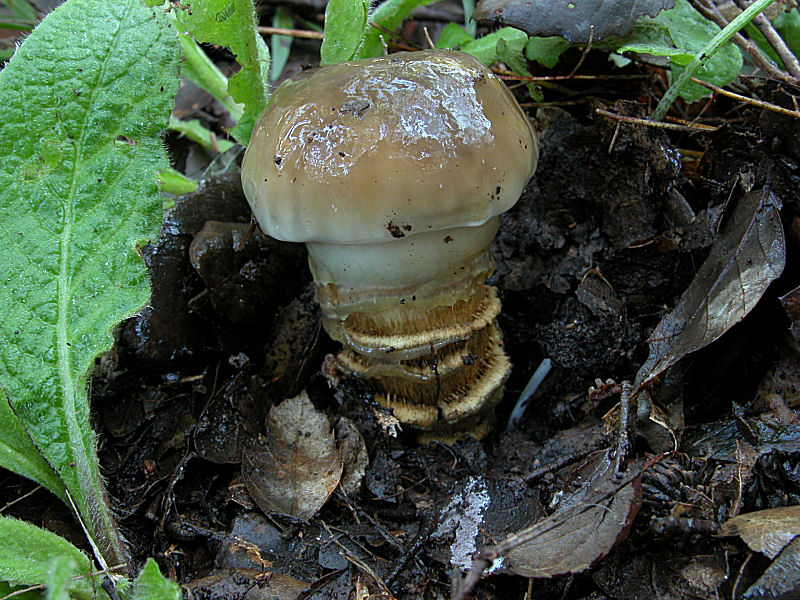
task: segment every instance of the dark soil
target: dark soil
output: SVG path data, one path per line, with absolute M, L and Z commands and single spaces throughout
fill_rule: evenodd
M 455 498 L 465 506 L 477 481 L 488 492 L 488 504 L 475 526 L 479 545 L 494 543 L 553 511 L 553 497 L 592 451 L 615 446 L 617 433 L 604 431 L 602 417 L 619 402 L 619 387 L 605 381 L 633 380 L 648 354 L 648 334 L 688 287 L 729 212 L 748 191 L 768 189 L 782 200 L 787 246 L 786 267 L 752 312 L 719 340 L 684 359 L 664 377 L 677 400 L 669 406 L 681 414 L 671 433 L 634 419 L 630 459 L 652 458 L 642 478 L 641 505 L 627 539 L 582 573 L 535 581 L 505 572 L 484 578 L 473 591 L 474 599 L 557 598 L 731 597 L 735 585 L 741 594 L 770 564 L 735 538 L 714 537 L 718 525 L 733 514 L 800 503 L 800 429 L 780 406 L 767 407 L 759 390 L 777 388 L 784 408 L 798 406 L 798 352 L 780 297 L 797 286 L 800 201 L 800 120 L 720 100 L 708 113 L 720 127 L 714 132 L 687 133 L 619 123 L 593 112 L 597 106 L 635 117 L 648 114 L 647 96 L 660 73 L 629 66 L 633 80 L 602 79 L 572 86 L 564 108 L 526 105 L 539 130 L 542 153 L 538 170 L 519 203 L 505 215 L 493 249 L 498 268 L 492 279 L 504 300 L 500 322 L 514 369 L 498 412 L 498 429 L 484 440 L 419 446 L 411 432 L 389 438 L 379 425 L 368 385 L 347 378 L 331 389 L 321 370 L 325 355 L 337 349 L 321 329 L 303 246 L 278 242 L 252 230 L 236 167 L 205 179 L 199 191 L 179 198 L 167 214 L 160 239 L 144 251 L 154 289 L 150 306 L 119 328 L 115 350 L 99 361 L 91 392 L 103 470 L 112 501 L 137 562 L 154 555 L 164 572 L 184 585 L 192 598 L 361 598 L 381 592 L 380 579 L 397 598 L 449 598 L 460 571 L 450 563 L 464 529 L 446 530 L 443 524 Z M 309 522 L 259 511 L 241 477 L 242 454 L 262 433 L 269 408 L 304 390 L 333 423 L 341 415 L 355 423 L 366 442 L 370 465 L 356 494 L 336 493 Z M 8 511 L 53 529 L 82 546 L 82 537 L 65 509 L 40 490 Z M 554 365 L 516 429 L 503 429 L 514 403 L 538 364 L 548 357 Z M 765 439 L 752 422 L 770 418 L 782 422 L 781 439 Z M 608 73 L 603 53 L 591 53 L 581 72 Z M 764 84 L 760 97 L 791 108 L 785 91 Z M 28 483 L 8 476 L 3 500 L 29 492 Z M 309 61 L 314 52 L 296 43 L 290 67 Z M 744 444 L 755 453 L 744 471 L 742 455 L 729 450 Z M 198 161 L 172 139 L 180 162 Z M 679 452 L 652 457 L 669 449 L 672 434 L 680 441 Z M 568 73 L 578 58 L 568 55 L 560 67 Z M 773 383 L 777 368 L 784 384 Z

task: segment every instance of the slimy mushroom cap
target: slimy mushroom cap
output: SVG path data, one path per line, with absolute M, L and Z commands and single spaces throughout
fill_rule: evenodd
M 526 117 L 503 83 L 471 56 L 453 51 L 440 50 L 395 54 L 385 57 L 350 62 L 304 71 L 277 87 L 256 125 L 242 167 L 244 189 L 261 229 L 276 239 L 299 242 L 370 243 L 458 227 L 481 225 L 514 205 L 536 166 L 537 156 L 535 135 Z

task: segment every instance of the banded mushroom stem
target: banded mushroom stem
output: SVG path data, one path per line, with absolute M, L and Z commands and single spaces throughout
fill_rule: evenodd
M 451 439 L 465 433 L 480 438 L 488 432 L 493 421 L 493 408 L 500 398 L 511 367 L 502 345 L 502 336 L 495 320 L 501 311 L 496 289 L 484 283 L 495 267 L 488 248 L 496 232 L 499 218 L 495 217 L 481 225 L 406 236 L 377 244 L 309 244 L 309 260 L 324 318 L 323 323 L 330 336 L 345 346 L 337 356 L 338 367 L 371 382 L 378 403 L 391 409 L 400 422 L 425 431 L 422 437 Z

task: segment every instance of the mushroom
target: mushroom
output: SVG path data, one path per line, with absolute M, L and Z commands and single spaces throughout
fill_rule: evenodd
M 279 240 L 305 242 L 326 332 L 345 346 L 336 357 L 339 368 L 371 381 L 377 402 L 393 410 L 396 418 L 441 439 L 467 433 L 479 437 L 487 432 L 511 367 L 495 320 L 501 310 L 496 290 L 484 283 L 495 267 L 489 248 L 499 225 L 499 215 L 515 204 L 535 168 L 538 155 L 535 135 L 525 114 L 504 84 L 470 55 L 440 50 L 396 54 L 303 71 L 276 89 L 256 125 L 242 165 L 243 190 L 263 231 Z

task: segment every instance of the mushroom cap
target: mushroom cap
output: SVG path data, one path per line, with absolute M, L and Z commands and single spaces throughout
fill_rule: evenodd
M 513 206 L 536 167 L 538 153 L 535 135 L 525 114 L 504 84 L 473 57 L 456 51 L 399 52 L 385 57 L 347 62 L 301 72 L 277 88 L 257 121 L 243 162 L 242 180 L 245 193 L 262 230 L 279 240 L 303 242 L 366 243 L 387 241 L 412 234 L 482 224 Z

